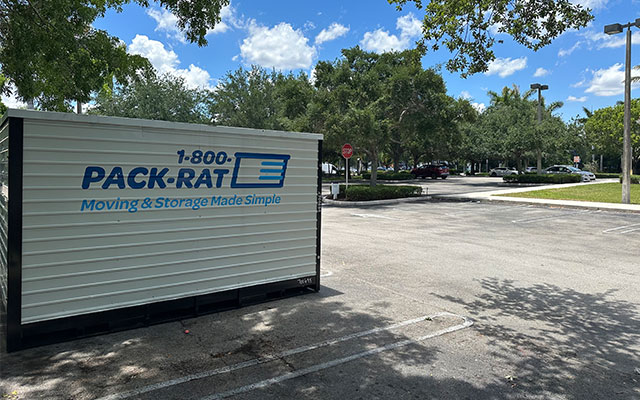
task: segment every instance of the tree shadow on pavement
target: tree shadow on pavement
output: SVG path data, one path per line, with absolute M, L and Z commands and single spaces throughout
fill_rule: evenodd
M 635 369 L 640 367 L 640 318 L 638 306 L 627 301 L 614 299 L 615 289 L 592 294 L 548 284 L 537 284 L 530 286 L 516 286 L 512 280 L 482 279 L 480 283 L 484 293 L 471 302 L 454 297 L 435 295 L 445 300 L 463 305 L 476 321 L 474 329 L 486 337 L 491 344 L 493 357 L 514 363 L 514 370 L 519 388 L 529 395 L 538 395 L 571 399 L 586 399 L 610 397 L 636 399 L 640 398 L 640 376 Z
M 638 398 L 638 380 L 634 380 L 633 369 L 639 365 L 640 324 L 635 304 L 609 299 L 611 292 L 592 295 L 550 285 L 516 286 L 512 281 L 481 280 L 484 293 L 471 302 L 447 296 L 441 298 L 463 305 L 477 321 L 472 328 L 429 340 L 408 343 L 403 346 L 333 365 L 333 361 L 374 348 L 415 338 L 438 329 L 460 323 L 459 319 L 426 321 L 396 330 L 389 330 L 289 357 L 219 375 L 201 378 L 128 398 L 137 399 L 199 399 L 318 365 L 331 366 L 308 374 L 246 391 L 231 398 L 248 399 L 495 399 L 548 398 L 583 399 L 614 397 L 618 399 Z M 18 388 L 18 399 L 93 399 L 173 379 L 229 366 L 314 343 L 396 323 L 404 319 L 392 311 L 402 300 L 365 292 L 356 297 L 324 286 L 320 293 L 276 301 L 191 319 L 2 355 L 0 375 L 0 391 L 4 394 Z M 505 368 L 514 375 L 505 380 Z M 413 319 L 423 313 L 413 310 Z M 487 344 L 478 350 L 475 343 Z

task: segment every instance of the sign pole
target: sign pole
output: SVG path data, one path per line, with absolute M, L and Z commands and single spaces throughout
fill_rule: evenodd
M 345 185 L 346 183 L 345 192 L 345 201 L 346 199 L 346 190 L 348 189 L 349 167 L 349 159 L 352 157 L 353 153 L 353 147 L 349 144 L 348 143 L 343 145 L 341 151 L 343 156 L 345 160 Z

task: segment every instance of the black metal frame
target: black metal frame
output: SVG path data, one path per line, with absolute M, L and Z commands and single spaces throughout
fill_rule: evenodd
M 9 145 L 8 175 L 9 195 L 8 205 L 7 260 L 7 329 L 6 333 L 7 341 L 7 351 L 19 350 L 22 339 L 21 312 L 22 272 L 22 194 L 23 176 L 22 172 L 23 164 L 23 118 L 6 118 L 1 126 L 9 125 L 9 133 L 8 137 Z
M 6 348 L 8 352 L 54 343 L 168 322 L 241 307 L 312 292 L 320 291 L 321 223 L 322 163 L 321 157 L 322 139 L 318 142 L 317 203 L 316 274 L 312 276 L 178 299 L 62 318 L 47 321 L 25 324 L 21 324 L 22 268 L 22 222 L 23 188 L 23 144 L 24 122 L 22 118 L 5 117 L 0 127 L 9 124 L 9 184 L 7 257 L 8 261 L 8 280 L 6 320 Z

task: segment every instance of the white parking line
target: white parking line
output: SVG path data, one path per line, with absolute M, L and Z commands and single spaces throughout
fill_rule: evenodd
M 638 228 L 633 228 L 632 227 L 640 226 L 640 223 L 635 224 L 627 225 L 626 225 L 608 229 L 601 232 L 605 233 L 624 234 L 640 230 L 640 227 Z M 631 228 L 633 229 L 627 229 L 627 228 Z
M 473 324 L 473 321 L 465 317 L 459 315 L 448 313 L 440 313 L 433 316 L 454 316 L 462 319 L 463 323 L 431 333 L 415 339 L 408 339 L 396 342 L 383 346 L 378 347 L 359 353 L 327 362 L 315 365 L 245 386 L 201 398 L 201 400 L 216 400 L 226 398 L 257 389 L 266 387 L 289 380 L 344 364 L 361 358 L 381 353 L 382 352 L 395 349 L 412 344 L 467 328 Z
M 394 218 L 380 215 L 372 214 L 352 214 L 352 216 L 354 216 L 364 218 L 375 218 L 384 219 L 395 220 L 398 218 Z
M 517 220 L 512 220 L 512 223 L 518 223 L 525 224 L 546 220 L 559 219 L 565 217 L 579 214 L 583 214 L 593 212 L 590 210 L 581 210 L 583 211 L 579 211 L 570 213 L 564 213 L 562 214 L 543 217 L 533 218 L 528 218 Z
M 182 377 L 146 386 L 126 392 L 114 394 L 102 397 L 96 400 L 120 400 L 138 396 L 142 394 L 196 380 L 227 373 L 241 369 L 274 361 L 286 357 L 333 345 L 341 342 L 374 334 L 406 326 L 441 316 L 450 315 L 460 317 L 467 322 L 467 318 L 453 314 L 445 313 L 438 313 L 433 315 L 427 315 L 417 318 L 382 327 L 354 333 L 333 339 L 329 339 L 318 343 L 283 351 L 283 352 L 249 360 L 235 364 Z

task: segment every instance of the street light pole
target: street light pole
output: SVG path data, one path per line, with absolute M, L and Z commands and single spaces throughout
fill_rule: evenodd
M 538 83 L 529 85 L 531 89 L 537 90 L 538 94 L 537 117 L 537 121 L 538 127 L 541 123 L 542 117 L 542 108 L 541 90 L 548 90 L 548 85 L 542 85 Z M 539 175 L 542 170 L 542 158 L 541 147 L 538 143 L 536 150 L 537 163 L 536 167 L 536 171 Z
M 610 35 L 622 33 L 624 28 L 627 28 L 626 37 L 625 77 L 624 86 L 624 124 L 623 141 L 622 164 L 622 204 L 630 204 L 630 182 L 632 155 L 631 154 L 630 122 L 631 92 L 631 32 L 630 28 L 633 26 L 640 27 L 640 17 L 633 22 L 628 23 L 624 25 L 620 24 L 613 24 L 604 26 L 604 33 Z

